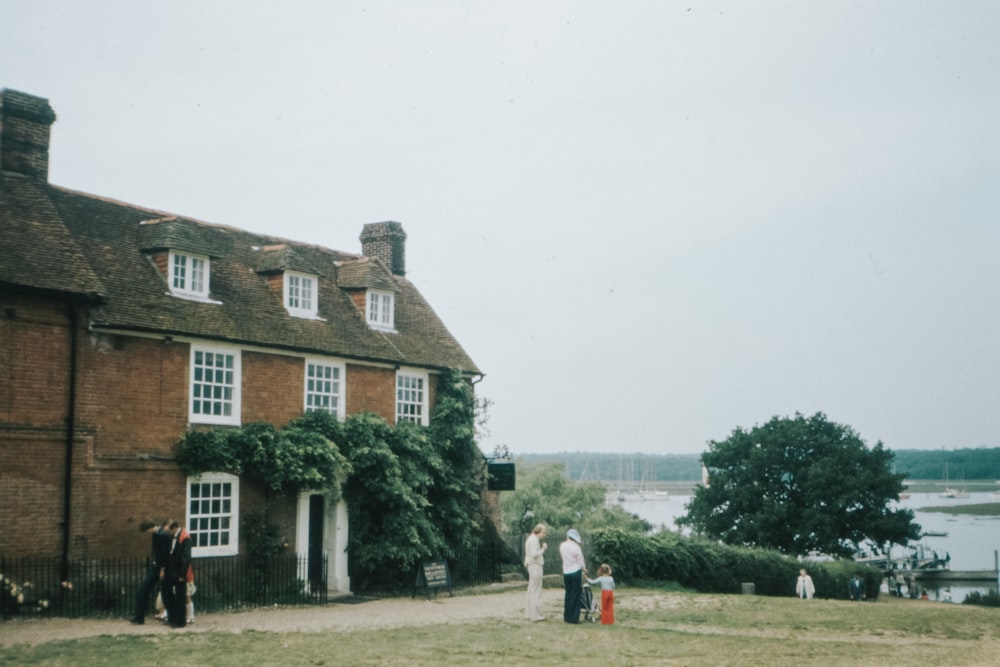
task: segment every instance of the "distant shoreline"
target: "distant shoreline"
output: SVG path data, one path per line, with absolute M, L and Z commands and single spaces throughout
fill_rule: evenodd
M 967 480 L 959 484 L 942 480 L 906 480 L 904 493 L 913 494 L 937 494 L 941 492 L 947 487 L 958 487 L 971 493 L 1000 492 L 1000 485 L 993 480 Z M 695 489 L 701 483 L 692 481 L 673 481 L 656 480 L 643 483 L 641 489 L 647 492 L 665 491 L 673 495 L 693 495 Z M 625 483 L 621 484 L 616 480 L 595 480 L 602 484 L 610 491 L 639 491 L 639 483 Z M 953 511 L 953 507 L 949 506 L 939 511 Z

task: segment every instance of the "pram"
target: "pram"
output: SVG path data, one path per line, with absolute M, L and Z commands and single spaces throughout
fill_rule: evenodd
M 590 586 L 585 580 L 582 586 L 581 603 L 581 608 L 585 622 L 595 623 L 599 621 L 601 617 L 600 603 L 594 596 Z

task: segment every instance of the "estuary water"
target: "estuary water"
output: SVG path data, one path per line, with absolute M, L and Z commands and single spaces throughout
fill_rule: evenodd
M 989 492 L 969 491 L 969 498 L 941 498 L 935 493 L 915 493 L 899 502 L 900 506 L 914 511 L 916 521 L 924 531 L 936 534 L 923 537 L 919 545 L 926 551 L 936 551 L 941 557 L 950 556 L 950 569 L 957 571 L 991 570 L 996 568 L 996 554 L 1000 552 L 1000 517 L 928 512 L 923 508 L 1000 502 L 1000 498 Z M 631 499 L 615 502 L 626 510 L 648 521 L 657 528 L 661 527 L 676 530 L 676 519 L 686 512 L 685 506 L 692 497 L 688 495 L 671 495 L 641 500 Z M 970 591 L 984 592 L 997 591 L 997 583 L 977 582 L 949 582 L 937 585 L 923 584 L 932 600 L 961 602 Z

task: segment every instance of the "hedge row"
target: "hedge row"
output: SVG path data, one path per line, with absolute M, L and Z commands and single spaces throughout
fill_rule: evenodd
M 799 569 L 806 568 L 813 580 L 818 598 L 848 599 L 848 582 L 854 572 L 861 572 L 865 580 L 868 600 L 877 598 L 883 573 L 877 569 L 861 566 L 851 561 L 803 562 L 771 550 L 736 547 L 666 531 L 648 535 L 614 529 L 601 529 L 590 534 L 589 545 L 593 560 L 611 565 L 617 580 L 675 582 L 686 588 L 708 593 L 740 593 L 743 583 L 753 583 L 756 594 L 775 596 L 794 596 Z

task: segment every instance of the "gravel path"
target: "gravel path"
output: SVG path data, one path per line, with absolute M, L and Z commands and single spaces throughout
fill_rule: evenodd
M 151 618 L 143 625 L 132 625 L 125 618 L 11 620 L 0 623 L 0 646 L 23 644 L 37 645 L 51 641 L 99 636 L 138 635 L 162 635 L 184 632 L 225 632 L 238 633 L 248 630 L 267 632 L 325 632 L 358 629 L 384 628 L 470 621 L 488 618 L 524 619 L 525 588 L 521 587 L 513 590 L 508 587 L 499 592 L 486 591 L 481 594 L 461 594 L 450 598 L 445 591 L 428 601 L 425 597 L 335 602 L 322 607 L 301 607 L 251 610 L 246 612 L 205 614 L 197 616 L 195 623 L 183 629 L 172 629 Z M 561 589 L 543 589 L 543 608 L 551 619 L 561 620 L 563 594 Z

